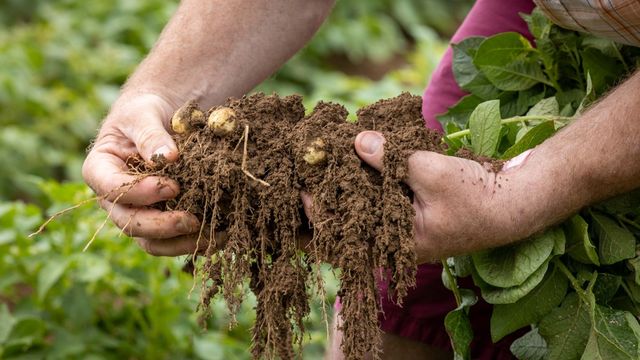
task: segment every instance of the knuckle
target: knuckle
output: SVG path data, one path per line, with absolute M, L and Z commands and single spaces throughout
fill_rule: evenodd
M 140 148 L 145 149 L 149 149 L 165 135 L 164 131 L 154 127 L 146 127 L 141 129 L 136 139 L 136 143 Z

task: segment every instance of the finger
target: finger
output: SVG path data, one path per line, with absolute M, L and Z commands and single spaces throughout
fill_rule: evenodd
M 383 166 L 383 158 L 384 154 L 383 145 L 385 141 L 384 137 L 379 132 L 371 131 L 363 131 L 356 136 L 355 143 L 355 149 L 359 157 L 368 164 L 379 171 L 381 171 Z
M 191 234 L 199 231 L 200 227 L 198 219 L 193 215 L 189 213 L 181 211 L 162 211 L 150 208 L 131 207 L 126 205 L 119 204 L 115 204 L 109 201 L 101 200 L 100 204 L 106 211 L 110 212 L 110 219 L 129 236 L 133 236 L 158 239 L 172 238 L 180 235 Z
M 306 192 L 301 192 L 300 194 L 303 206 L 303 209 L 305 214 L 309 220 L 311 220 L 313 216 L 313 200 L 312 195 Z
M 128 175 L 124 171 L 126 166 L 122 158 L 113 153 L 107 152 L 106 146 L 101 149 L 94 149 L 88 156 L 83 166 L 83 176 L 91 188 L 100 196 L 105 196 L 106 200 L 114 201 L 118 198 L 118 203 L 144 206 L 173 198 L 179 193 L 179 185 L 173 180 L 154 176 L 144 177 Z
M 131 126 L 122 128 L 125 135 L 134 142 L 139 153 L 146 162 L 152 162 L 153 155 L 163 155 L 166 160 L 170 162 L 175 161 L 178 156 L 178 151 L 175 143 L 165 127 L 163 121 L 161 112 L 157 111 L 150 111 L 141 113 L 136 118 L 131 120 Z
M 209 245 L 208 232 L 203 232 L 202 236 L 198 239 L 200 233 L 179 236 L 165 239 L 157 239 L 136 237 L 135 240 L 142 249 L 149 254 L 155 256 L 171 256 L 190 255 L 196 253 L 201 253 L 205 251 Z M 220 248 L 226 240 L 226 233 L 216 233 L 216 248 Z

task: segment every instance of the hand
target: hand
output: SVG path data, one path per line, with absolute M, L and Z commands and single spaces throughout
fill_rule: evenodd
M 540 229 L 540 225 L 533 224 L 533 215 L 523 210 L 527 201 L 534 201 L 521 190 L 521 182 L 514 175 L 530 153 L 526 153 L 506 166 L 504 170 L 497 174 L 489 171 L 477 162 L 427 151 L 418 151 L 408 158 L 408 176 L 405 182 L 410 186 L 414 193 L 413 205 L 416 212 L 414 226 L 416 237 L 416 250 L 419 262 L 424 262 L 449 256 L 502 245 L 525 237 Z M 381 134 L 373 131 L 364 131 L 355 138 L 355 149 L 362 160 L 378 170 L 382 170 L 384 139 Z
M 177 106 L 159 96 L 152 94 L 138 94 L 129 96 L 124 93 L 113 106 L 102 126 L 93 146 L 84 163 L 82 171 L 85 182 L 101 197 L 100 206 L 107 211 L 113 222 L 127 234 L 135 237 L 139 245 L 149 254 L 163 256 L 174 256 L 188 253 L 194 250 L 194 238 L 190 236 L 181 236 L 198 231 L 200 226 L 197 218 L 191 214 L 179 211 L 162 211 L 147 207 L 155 203 L 175 197 L 180 191 L 178 184 L 170 179 L 151 176 L 140 179 L 127 173 L 126 159 L 138 154 L 149 163 L 153 154 L 163 154 L 168 161 L 175 161 L 178 156 L 178 150 L 167 130 L 170 117 Z

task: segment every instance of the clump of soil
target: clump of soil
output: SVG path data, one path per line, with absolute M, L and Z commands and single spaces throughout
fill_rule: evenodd
M 193 103 L 181 114 L 185 131 L 174 136 L 181 155 L 177 162 L 168 164 L 158 159 L 137 169 L 142 173 L 170 177 L 180 184 L 182 191 L 176 198 L 156 206 L 168 210 L 186 210 L 196 215 L 203 223 L 199 238 L 199 255 L 204 258 L 197 270 L 202 281 L 201 311 L 207 313 L 211 299 L 220 292 L 225 299 L 232 314 L 236 312 L 242 299 L 242 285 L 248 279 L 251 290 L 257 297 L 256 321 L 253 331 L 252 355 L 256 358 L 294 358 L 304 332 L 303 319 L 309 312 L 309 292 L 317 278 L 313 264 L 328 263 L 341 270 L 339 295 L 341 299 L 344 335 L 342 349 L 347 359 L 362 359 L 367 352 L 377 357 L 381 334 L 378 325 L 380 305 L 376 282 L 386 282 L 395 301 L 401 302 L 408 289 L 415 285 L 416 259 L 414 250 L 412 193 L 401 181 L 407 176 L 407 157 L 416 150 L 446 152 L 439 134 L 425 128 L 421 113 L 421 98 L 405 93 L 395 98 L 380 101 L 357 112 L 358 123 L 347 122 L 347 110 L 341 105 L 321 101 L 307 117 L 300 96 L 277 97 L 259 94 L 228 100 L 222 109 L 231 116 L 224 130 L 207 124 L 211 114 L 222 108 L 214 108 L 203 114 Z M 384 169 L 381 174 L 363 163 L 355 153 L 353 143 L 358 132 L 369 129 L 382 132 L 386 138 Z M 303 211 L 300 196 L 302 190 L 313 197 L 312 232 Z

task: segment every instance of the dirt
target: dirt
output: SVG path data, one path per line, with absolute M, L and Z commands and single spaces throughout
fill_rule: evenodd
M 224 106 L 234 110 L 235 129 L 227 134 L 211 131 L 200 115 L 188 124 L 190 131 L 174 136 L 181 155 L 176 163 L 167 163 L 159 159 L 138 169 L 141 173 L 166 176 L 176 180 L 183 189 L 177 198 L 157 205 L 161 209 L 190 211 L 202 221 L 196 270 L 203 287 L 200 311 L 208 315 L 211 299 L 221 292 L 232 314 L 239 309 L 246 280 L 257 299 L 256 314 L 251 352 L 254 358 L 295 358 L 299 353 L 304 331 L 303 319 L 309 314 L 309 295 L 318 281 L 317 264 L 326 263 L 341 269 L 339 295 L 341 299 L 344 335 L 342 349 L 347 359 L 362 359 L 367 352 L 377 357 L 381 339 L 378 321 L 380 302 L 376 282 L 388 282 L 391 297 L 399 303 L 415 283 L 416 259 L 414 251 L 412 193 L 402 180 L 407 176 L 407 156 L 418 150 L 446 152 L 440 134 L 425 128 L 421 113 L 421 98 L 405 93 L 395 98 L 381 101 L 357 111 L 358 123 L 347 122 L 347 110 L 339 104 L 320 102 L 307 117 L 300 96 L 277 97 L 259 94 L 228 100 Z M 356 135 L 363 130 L 377 130 L 385 135 L 384 170 L 380 173 L 364 164 L 355 153 L 353 144 Z M 308 192 L 313 199 L 312 224 L 305 216 L 300 198 L 300 191 Z

